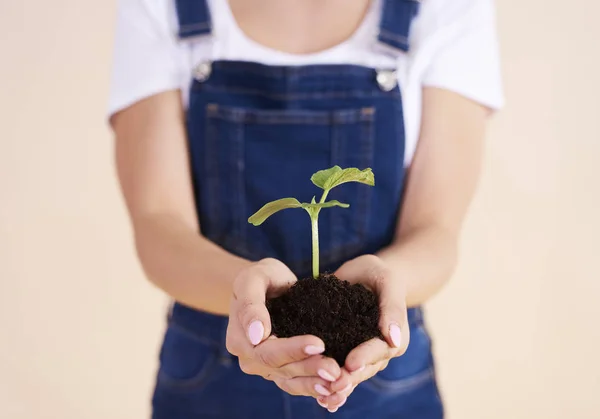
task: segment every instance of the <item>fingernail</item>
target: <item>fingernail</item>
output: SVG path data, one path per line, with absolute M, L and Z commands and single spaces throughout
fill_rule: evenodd
M 322 402 L 318 399 L 316 399 L 318 404 L 322 407 L 327 409 L 328 407 L 326 403 Z
M 309 345 L 307 346 L 306 346 L 304 350 L 307 355 L 315 355 L 323 353 L 325 350 L 325 348 L 321 346 Z
M 257 320 L 254 320 L 250 325 L 248 329 L 248 334 L 250 341 L 253 345 L 257 345 L 262 341 L 264 333 L 264 327 L 261 321 Z
M 338 408 L 337 407 L 333 409 L 329 409 L 327 410 L 331 413 L 333 413 L 337 412 Z
M 391 324 L 389 329 L 390 337 L 394 346 L 398 349 L 401 345 L 402 338 L 401 337 L 401 331 L 398 325 L 394 323 L 392 324 Z
M 331 394 L 327 389 L 320 384 L 315 384 L 314 388 L 316 392 L 324 396 L 330 396 Z
M 319 369 L 317 372 L 319 376 L 323 379 L 327 381 L 334 382 L 335 380 L 335 379 L 330 373 L 323 369 Z

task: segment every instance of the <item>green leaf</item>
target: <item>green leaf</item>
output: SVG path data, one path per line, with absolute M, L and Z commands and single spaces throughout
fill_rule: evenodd
M 313 197 L 312 203 L 301 203 L 302 207 L 308 212 L 311 218 L 315 218 L 318 214 L 322 208 L 328 208 L 336 206 L 344 208 L 348 208 L 349 204 L 338 202 L 340 201 L 334 200 L 323 203 L 316 203 Z
M 371 168 L 361 170 L 354 168 L 341 169 L 338 165 L 331 168 L 316 173 L 311 177 L 311 181 L 317 186 L 327 191 L 344 183 L 351 182 L 357 182 L 369 185 L 374 187 L 374 176 Z
M 319 171 L 311 176 L 311 180 L 316 186 L 322 189 L 325 189 L 325 184 L 330 177 L 337 173 L 342 171 L 341 167 L 335 166 L 331 168 Z
M 317 209 L 323 208 L 327 208 L 336 206 L 344 208 L 348 208 L 350 204 L 342 203 L 336 200 L 332 200 L 324 203 L 317 203 L 311 202 L 310 204 L 308 203 L 302 203 L 301 206 L 306 209 L 311 208 Z
M 281 198 L 283 199 L 276 200 L 266 204 L 248 219 L 248 222 L 256 226 L 260 225 L 268 218 L 275 213 L 284 209 L 291 208 L 301 208 L 304 206 L 297 199 L 293 198 Z

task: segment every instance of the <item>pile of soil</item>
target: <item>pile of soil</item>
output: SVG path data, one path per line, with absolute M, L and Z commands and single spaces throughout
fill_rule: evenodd
M 340 280 L 333 274 L 321 274 L 318 279 L 309 278 L 298 281 L 284 295 L 266 301 L 272 324 L 272 332 L 275 336 L 284 338 L 308 334 L 317 336 L 323 340 L 326 348 L 324 355 L 335 359 L 341 367 L 350 351 L 362 343 L 376 337 L 383 338 L 379 329 L 380 310 L 377 296 L 362 285 Z

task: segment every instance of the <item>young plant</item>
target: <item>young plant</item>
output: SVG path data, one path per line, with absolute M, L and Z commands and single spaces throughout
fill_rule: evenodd
M 349 204 L 342 203 L 336 200 L 325 201 L 330 191 L 335 187 L 348 182 L 357 182 L 372 186 L 374 186 L 374 176 L 371 169 L 360 170 L 356 168 L 351 168 L 343 169 L 338 166 L 320 171 L 312 175 L 311 180 L 315 185 L 323 190 L 323 194 L 317 203 L 314 196 L 310 203 L 302 203 L 294 198 L 283 198 L 266 204 L 248 219 L 248 222 L 255 226 L 259 226 L 269 217 L 279 211 L 289 208 L 302 208 L 307 211 L 311 219 L 312 237 L 312 259 L 313 277 L 316 279 L 319 275 L 319 244 L 318 217 L 321 209 L 337 206 L 345 208 L 349 208 Z

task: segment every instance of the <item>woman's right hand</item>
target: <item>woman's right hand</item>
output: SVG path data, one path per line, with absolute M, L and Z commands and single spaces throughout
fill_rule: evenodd
M 226 341 L 228 351 L 239 358 L 240 367 L 246 374 L 257 375 L 275 382 L 281 389 L 292 395 L 299 395 L 317 397 L 329 395 L 328 386 L 340 377 L 341 371 L 336 361 L 321 355 L 325 349 L 323 341 L 317 337 L 310 335 L 280 338 L 271 335 L 271 326 L 270 317 L 265 304 L 266 298 L 276 296 L 286 291 L 296 282 L 296 277 L 283 263 L 275 259 L 265 259 L 251 265 L 239 274 L 234 283 Z

